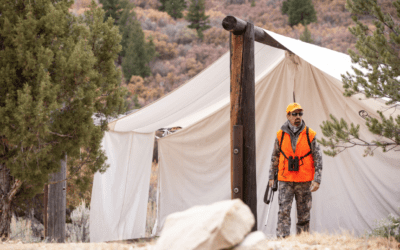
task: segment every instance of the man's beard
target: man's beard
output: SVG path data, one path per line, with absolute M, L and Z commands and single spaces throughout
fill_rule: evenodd
M 301 120 L 300 119 L 296 119 L 294 123 L 295 126 L 300 126 L 301 122 Z

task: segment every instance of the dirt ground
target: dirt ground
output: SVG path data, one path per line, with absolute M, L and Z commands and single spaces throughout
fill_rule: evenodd
M 2 245 L 0 242 L 0 250 L 149 250 L 153 249 L 153 245 L 149 243 L 136 243 L 132 244 L 122 243 L 64 243 L 66 244 L 60 243 L 42 243 L 26 244 L 19 242 L 4 242 Z
M 376 249 L 400 249 L 400 243 L 393 239 L 379 238 L 360 238 L 352 236 L 351 234 L 345 233 L 334 235 L 321 234 L 317 233 L 313 233 L 311 234 L 304 234 L 297 236 L 292 236 L 285 239 L 278 239 L 274 238 L 261 241 L 251 248 L 240 247 L 232 248 L 235 250 L 265 250 L 289 250 L 293 249 L 306 250 L 342 250 L 349 249 L 353 250 Z M 139 242 L 129 242 L 129 241 L 106 243 L 68 243 L 64 244 L 46 243 L 25 244 L 21 242 L 13 242 L 9 241 L 0 243 L 0 250 L 54 250 L 128 250 L 153 250 L 157 240 L 155 240 L 148 242 L 141 242 L 139 239 Z

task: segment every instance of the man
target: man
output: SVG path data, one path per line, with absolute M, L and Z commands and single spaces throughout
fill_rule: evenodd
M 303 231 L 309 232 L 310 211 L 312 204 L 312 199 L 311 192 L 317 191 L 321 183 L 322 161 L 322 156 L 321 151 L 316 139 L 316 132 L 306 126 L 302 119 L 303 111 L 302 107 L 297 103 L 290 103 L 286 110 L 287 120 L 282 126 L 277 134 L 271 159 L 271 165 L 269 173 L 269 186 L 272 187 L 274 180 L 274 175 L 278 170 L 279 198 L 279 206 L 277 232 L 277 237 L 286 237 L 290 235 L 290 230 L 291 220 L 290 215 L 293 198 L 296 199 L 298 223 L 296 225 L 297 235 Z

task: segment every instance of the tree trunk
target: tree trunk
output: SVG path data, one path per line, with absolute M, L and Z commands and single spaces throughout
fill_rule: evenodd
M 0 219 L 1 217 L 0 224 L 0 237 L 9 237 L 10 233 L 11 213 L 11 203 L 16 194 L 20 188 L 23 182 L 16 180 L 10 188 L 12 179 L 9 169 L 2 165 L 0 165 Z

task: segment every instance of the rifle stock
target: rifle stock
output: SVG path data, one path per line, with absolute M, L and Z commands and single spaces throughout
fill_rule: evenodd
M 279 171 L 276 171 L 274 175 L 274 182 L 272 188 L 269 187 L 269 183 L 267 184 L 267 188 L 264 197 L 264 203 L 269 204 L 271 202 L 272 194 L 273 192 L 277 191 L 278 187 L 277 172 Z

